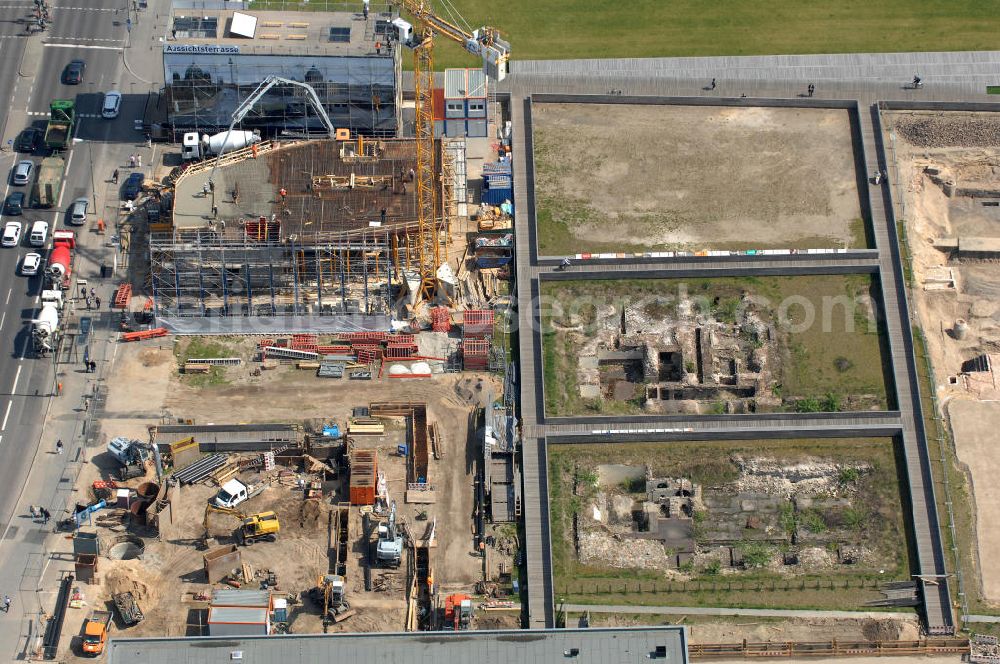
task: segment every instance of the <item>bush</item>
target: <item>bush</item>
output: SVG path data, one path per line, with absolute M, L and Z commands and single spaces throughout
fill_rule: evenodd
M 745 541 L 738 544 L 743 556 L 743 565 L 745 569 L 762 568 L 768 565 L 772 556 L 772 549 L 767 545 L 760 542 L 747 542 Z
M 795 408 L 796 412 L 803 413 L 822 412 L 822 406 L 819 400 L 814 398 L 806 398 L 797 402 Z
M 849 370 L 853 367 L 853 362 L 846 357 L 840 356 L 834 360 L 834 367 L 838 372 L 843 373 Z
M 849 467 L 840 469 L 838 476 L 838 482 L 842 487 L 857 483 L 860 478 L 860 471 L 856 468 Z
M 867 519 L 867 514 L 863 509 L 857 508 L 846 508 L 843 512 L 844 525 L 850 529 L 859 530 L 863 528 Z
M 815 511 L 810 510 L 801 514 L 800 517 L 800 521 L 805 529 L 811 533 L 818 534 L 827 531 L 827 525 L 822 516 L 822 515 Z
M 827 393 L 821 402 L 821 408 L 823 412 L 837 412 L 841 410 L 841 400 L 838 395 L 831 393 Z
M 707 563 L 703 569 L 703 573 L 708 576 L 714 576 L 718 575 L 721 571 L 721 562 L 717 558 Z

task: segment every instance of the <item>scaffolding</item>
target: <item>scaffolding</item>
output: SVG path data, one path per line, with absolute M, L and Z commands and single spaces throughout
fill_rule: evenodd
M 303 243 L 294 238 L 278 241 L 261 224 L 236 237 L 223 237 L 209 229 L 178 230 L 150 237 L 151 279 L 154 313 L 158 317 L 304 316 L 366 315 L 389 314 L 394 286 L 400 284 L 393 265 L 393 248 L 389 232 L 375 229 L 336 241 Z

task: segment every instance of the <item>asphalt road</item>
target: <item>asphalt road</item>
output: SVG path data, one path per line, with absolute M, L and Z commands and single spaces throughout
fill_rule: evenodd
M 125 112 L 137 101 L 128 99 L 119 120 L 100 119 L 101 93 L 114 88 L 122 72 L 121 50 L 127 39 L 125 0 L 62 0 L 50 3 L 51 24 L 46 32 L 26 38 L 24 20 L 33 13 L 33 2 L 23 0 L 0 6 L 0 62 L 0 111 L 7 141 L 28 124 L 44 125 L 51 99 L 76 99 L 79 118 L 76 136 L 82 140 L 67 151 L 67 170 L 59 204 L 51 210 L 25 210 L 21 217 L 0 216 L 0 226 L 10 220 L 20 221 L 26 231 L 34 220 L 48 221 L 52 230 L 65 226 L 66 209 L 76 197 L 92 198 L 95 185 L 102 192 L 107 174 L 94 173 L 94 164 L 102 164 L 107 142 L 132 141 L 136 139 L 131 124 L 136 112 Z M 20 259 L 30 251 L 23 233 L 20 247 L 0 249 L 0 535 L 8 533 L 21 491 L 32 465 L 51 395 L 57 382 L 53 358 L 36 358 L 31 351 L 29 324 L 37 312 L 42 278 L 19 275 Z M 31 187 L 13 187 L 8 170 L 23 157 L 39 163 L 44 155 L 13 155 L 9 150 L 0 157 L 0 172 L 4 173 L 3 198 L 16 189 L 28 192 Z M 86 62 L 84 82 L 70 87 L 61 83 L 61 73 L 68 61 L 79 58 Z M 77 366 L 57 365 L 60 372 L 79 370 Z M 20 70 L 28 75 L 20 76 L 18 67 L 23 55 L 26 61 Z M 42 440 L 43 451 L 56 441 Z

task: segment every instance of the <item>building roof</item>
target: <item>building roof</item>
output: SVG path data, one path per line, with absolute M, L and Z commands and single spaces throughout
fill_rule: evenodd
M 240 607 L 270 607 L 270 592 L 266 590 L 226 589 L 216 589 L 212 591 L 212 597 L 211 604 L 217 607 L 221 606 Z M 237 486 L 234 490 L 238 491 L 241 487 Z M 229 486 L 228 482 L 225 486 Z
M 334 12 L 251 11 L 222 9 L 182 8 L 175 4 L 171 9 L 171 22 L 164 48 L 164 54 L 205 53 L 224 54 L 350 56 L 393 57 L 389 41 L 384 33 L 392 18 L 390 14 L 373 14 L 366 23 L 360 13 Z M 376 54 L 376 42 L 381 44 L 380 54 Z
M 440 664 L 444 661 L 469 662 L 488 662 L 492 664 L 550 664 L 559 660 L 576 664 L 635 664 L 652 659 L 665 664 L 687 663 L 687 643 L 684 628 L 679 626 L 656 627 L 494 631 L 284 635 L 260 637 L 120 639 L 112 633 L 108 659 L 109 664 L 217 664 L 234 660 L 249 664 L 313 664 L 320 661 L 330 664 L 355 664 L 374 660 L 412 664 Z
M 262 607 L 224 606 L 222 607 L 212 606 L 208 608 L 207 624 L 266 624 L 268 609 Z
M 485 98 L 487 94 L 487 78 L 482 69 L 464 68 L 466 69 L 445 69 L 444 98 L 451 99 Z

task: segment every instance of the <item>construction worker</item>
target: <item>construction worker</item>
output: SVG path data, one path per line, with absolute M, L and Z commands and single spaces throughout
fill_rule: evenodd
M 279 194 L 281 202 L 284 203 L 286 199 L 287 195 L 287 190 L 283 187 L 279 190 Z
M 375 46 L 376 50 L 376 54 L 380 54 L 381 48 L 382 46 L 381 41 L 376 41 Z
M 252 158 L 257 160 L 258 152 L 258 148 L 256 143 L 255 143 L 251 145 Z
M 99 217 L 97 224 L 97 230 L 99 234 L 104 234 L 106 229 L 105 223 L 103 219 Z

